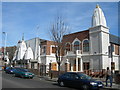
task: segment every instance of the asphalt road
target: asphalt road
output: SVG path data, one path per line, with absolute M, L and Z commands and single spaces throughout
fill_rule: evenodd
M 27 79 L 16 77 L 15 77 L 11 74 L 7 74 L 3 72 L 2 75 L 2 88 L 30 88 L 28 89 L 34 88 L 32 89 L 39 88 L 46 88 L 46 89 L 50 88 L 55 89 L 55 88 L 60 89 L 58 88 L 62 89 L 63 88 L 64 90 L 67 89 L 69 88 L 68 87 L 62 87 L 58 86 L 57 82 L 46 81 L 44 80 L 40 80 L 40 78 L 36 77 L 32 79 Z M 68 89 L 70 90 L 76 90 L 74 88 L 70 88 Z
M 10 90 L 8 89 L 13 90 L 22 90 L 20 89 L 24 90 L 29 89 L 30 90 L 30 89 L 34 90 L 38 89 L 36 90 L 42 90 L 43 89 L 48 90 L 49 89 L 54 90 L 52 89 L 58 90 L 58 89 L 62 90 L 60 89 L 67 90 L 65 89 L 70 90 L 77 90 L 75 88 L 63 87 L 58 86 L 57 82 L 53 82 L 44 80 L 37 77 L 35 77 L 32 79 L 25 79 L 17 77 L 15 77 L 11 74 L 7 74 L 3 72 L 2 71 L 2 75 L 1 75 L 0 76 L 0 80 L 2 76 L 2 85 L 3 90 Z M 106 89 L 99 89 L 102 90 L 108 90 Z M 1 72 L 0 73 L 1 74 Z

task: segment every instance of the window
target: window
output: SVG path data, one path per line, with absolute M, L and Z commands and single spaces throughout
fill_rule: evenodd
M 89 40 L 84 40 L 83 45 L 83 52 L 88 52 L 89 50 Z
M 117 45 L 115 45 L 115 54 L 118 55 L 119 55 L 119 46 Z
M 31 68 L 34 69 L 34 63 L 31 63 Z
M 45 54 L 46 52 L 46 46 L 43 46 L 42 49 L 42 54 Z
M 70 44 L 68 43 L 65 45 L 66 51 L 70 51 Z
M 88 62 L 84 62 L 83 65 L 83 69 L 85 70 L 89 70 L 90 66 L 90 63 Z
M 85 74 L 78 74 L 81 80 L 82 79 L 91 79 L 91 77 Z
M 66 75 L 65 73 L 63 77 L 66 78 L 70 78 L 70 74 L 67 73 Z
M 78 79 L 79 77 L 75 74 L 70 74 L 70 78 L 73 79 Z
M 56 47 L 52 47 L 52 53 L 56 53 Z
M 80 50 L 80 45 L 79 41 L 75 41 L 74 46 L 74 51 L 79 50 Z
M 115 70 L 115 62 L 111 62 L 111 70 Z

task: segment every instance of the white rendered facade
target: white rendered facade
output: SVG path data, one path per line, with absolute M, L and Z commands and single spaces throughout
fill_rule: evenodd
M 89 37 L 81 41 L 80 40 L 82 37 L 78 39 L 77 39 L 78 37 L 74 39 L 71 43 L 67 41 L 66 42 L 66 43 L 70 43 L 71 45 L 72 50 L 68 51 L 69 52 L 65 55 L 65 59 L 64 61 L 68 60 L 68 64 L 70 64 L 69 70 L 67 71 L 83 72 L 85 70 L 100 71 L 107 68 L 108 66 L 111 70 L 111 63 L 112 61 L 115 65 L 114 66 L 114 70 L 120 70 L 120 54 L 119 55 L 113 54 L 116 52 L 113 52 L 109 51 L 109 47 L 111 47 L 111 43 L 112 45 L 110 38 L 109 28 L 107 27 L 106 20 L 104 14 L 102 10 L 99 6 L 100 5 L 97 5 L 94 11 L 92 18 L 92 27 L 88 29 L 89 33 Z M 84 52 L 83 49 L 83 44 L 84 40 L 87 39 L 89 40 L 89 50 L 88 52 Z M 77 41 L 81 44 L 82 48 L 81 46 L 82 49 L 75 50 L 77 51 L 75 53 L 73 50 L 74 46 L 74 42 Z M 68 35 L 68 36 L 73 37 L 75 37 L 73 32 L 73 34 L 72 35 Z M 85 64 L 88 64 L 88 67 L 86 68 L 85 69 Z M 113 57 L 110 56 L 110 54 L 111 52 Z M 120 48 L 120 44 L 118 43 L 116 44 L 119 44 L 119 48 Z M 78 51 L 82 53 L 77 53 Z M 65 67 L 64 65 L 63 63 L 63 67 Z M 62 68 L 63 70 L 65 69 L 63 68 Z M 66 37 L 68 38 L 67 35 Z M 118 40 L 120 40 L 119 38 Z M 118 51 L 120 52 L 120 50 Z

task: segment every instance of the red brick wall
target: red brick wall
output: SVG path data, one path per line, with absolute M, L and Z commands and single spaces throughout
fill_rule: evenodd
M 55 45 L 55 42 L 54 41 L 50 41 L 46 40 L 46 41 L 41 43 L 41 45 L 46 45 L 46 55 L 50 55 L 50 51 L 51 45 Z
M 64 46 L 67 42 L 68 42 L 72 44 L 72 43 L 76 38 L 80 40 L 81 42 L 85 39 L 89 39 L 89 30 L 85 30 L 87 31 L 83 31 L 70 34 L 66 35 L 63 37 L 63 42 L 62 40 Z M 63 49 L 62 55 L 64 55 L 64 51 Z M 80 48 L 82 48 L 82 44 L 81 43 Z M 71 48 L 72 50 L 72 47 Z
M 64 36 L 63 39 L 63 43 L 69 42 L 72 43 L 73 42 L 75 38 L 77 38 L 81 41 L 87 38 L 88 40 L 89 38 L 89 30 L 85 30 L 87 31 L 83 31 L 70 34 Z

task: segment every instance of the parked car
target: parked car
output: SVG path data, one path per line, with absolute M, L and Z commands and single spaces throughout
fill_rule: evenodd
M 69 72 L 65 73 L 59 76 L 57 81 L 60 86 L 70 86 L 82 89 L 83 90 L 91 90 L 96 89 L 103 88 L 104 85 L 103 85 L 102 81 L 98 81 L 94 80 L 89 76 L 85 74 L 81 73 L 72 72 Z
M 9 74 L 14 74 L 14 72 L 15 68 L 11 67 L 6 67 L 5 72 Z
M 34 74 L 32 73 L 27 69 L 20 68 L 16 68 L 14 74 L 16 76 L 23 78 L 31 78 L 31 80 L 34 76 Z

